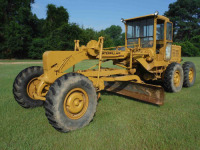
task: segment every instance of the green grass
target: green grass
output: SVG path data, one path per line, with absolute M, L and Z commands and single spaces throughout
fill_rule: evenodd
M 200 58 L 184 58 L 184 61 L 192 61 L 195 63 L 197 71 L 197 79 L 195 85 L 190 88 L 183 88 L 181 92 L 177 93 L 166 93 L 165 104 L 160 107 L 136 101 L 133 99 L 108 93 L 103 93 L 97 107 L 97 111 L 93 121 L 87 126 L 81 129 L 68 133 L 61 133 L 57 131 L 48 123 L 43 107 L 32 109 L 25 109 L 18 105 L 13 98 L 12 89 L 13 80 L 21 70 L 31 65 L 30 64 L 16 65 L 0 65 L 0 117 L 1 121 L 0 126 L 0 149 L 73 149 L 71 150 L 78 149 L 123 149 L 190 149 L 200 149 Z M 85 60 L 82 64 L 78 64 L 76 68 L 86 68 L 90 64 L 96 64 L 96 60 L 89 63 Z

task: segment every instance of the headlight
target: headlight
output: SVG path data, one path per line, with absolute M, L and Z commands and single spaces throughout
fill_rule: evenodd
M 167 60 L 169 60 L 171 57 L 171 51 L 172 43 L 167 43 L 166 47 L 165 58 Z
M 153 14 L 156 16 L 160 15 L 159 14 L 159 12 L 157 11 Z

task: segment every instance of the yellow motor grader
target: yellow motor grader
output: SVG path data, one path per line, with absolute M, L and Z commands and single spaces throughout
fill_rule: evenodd
M 173 26 L 169 19 L 156 13 L 140 17 L 122 20 L 125 25 L 125 46 L 120 46 L 108 48 L 103 48 L 104 38 L 100 37 L 98 41 L 92 40 L 85 45 L 79 46 L 79 40 L 75 40 L 75 46 L 73 51 L 46 51 L 43 55 L 43 67 L 37 66 L 30 67 L 25 69 L 18 74 L 13 85 L 13 92 L 16 100 L 23 108 L 31 108 L 44 105 L 46 115 L 50 124 L 59 131 L 66 132 L 83 127 L 91 121 L 96 111 L 97 101 L 100 96 L 100 92 L 104 90 L 127 96 L 140 100 L 158 105 L 162 105 L 164 101 L 164 89 L 168 92 L 179 92 L 183 86 L 188 87 L 192 86 L 195 82 L 196 74 L 195 65 L 191 62 L 185 62 L 181 67 L 181 46 L 172 45 L 173 30 Z M 76 70 L 76 64 L 87 59 L 89 67 L 89 60 L 97 60 L 96 70 L 94 66 L 86 70 Z M 120 66 L 116 68 L 103 68 L 101 64 L 107 61 L 113 61 L 113 65 Z M 162 86 L 158 85 L 149 84 L 149 81 L 161 81 Z M 69 68 L 73 68 L 73 72 L 65 73 Z

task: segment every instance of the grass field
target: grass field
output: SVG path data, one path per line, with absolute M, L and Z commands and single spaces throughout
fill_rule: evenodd
M 0 117 L 1 121 L 0 128 L 0 149 L 53 149 L 67 149 L 71 150 L 78 149 L 123 149 L 190 149 L 200 149 L 200 58 L 184 58 L 184 61 L 192 61 L 195 63 L 197 71 L 197 79 L 195 85 L 190 88 L 183 88 L 181 92 L 177 93 L 166 93 L 165 104 L 160 107 L 136 101 L 133 99 L 121 96 L 113 95 L 109 93 L 103 93 L 97 107 L 97 111 L 93 121 L 87 126 L 81 129 L 68 133 L 61 133 L 57 131 L 48 123 L 43 107 L 32 109 L 25 109 L 18 105 L 13 98 L 12 89 L 13 80 L 20 71 L 25 68 L 35 64 L 11 65 L 0 65 Z M 93 60 L 91 63 L 85 62 L 76 66 L 78 68 L 84 68 L 89 64 L 96 64 Z

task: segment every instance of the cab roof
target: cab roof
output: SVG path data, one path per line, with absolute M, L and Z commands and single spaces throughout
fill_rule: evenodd
M 128 19 L 123 19 L 126 21 L 135 20 L 136 19 L 140 19 L 148 17 L 155 17 L 155 15 L 153 14 L 149 14 L 151 15 L 148 15 L 137 17 L 132 18 Z M 161 15 L 157 15 L 157 18 L 160 19 L 164 20 L 169 21 L 169 18 L 166 17 Z

